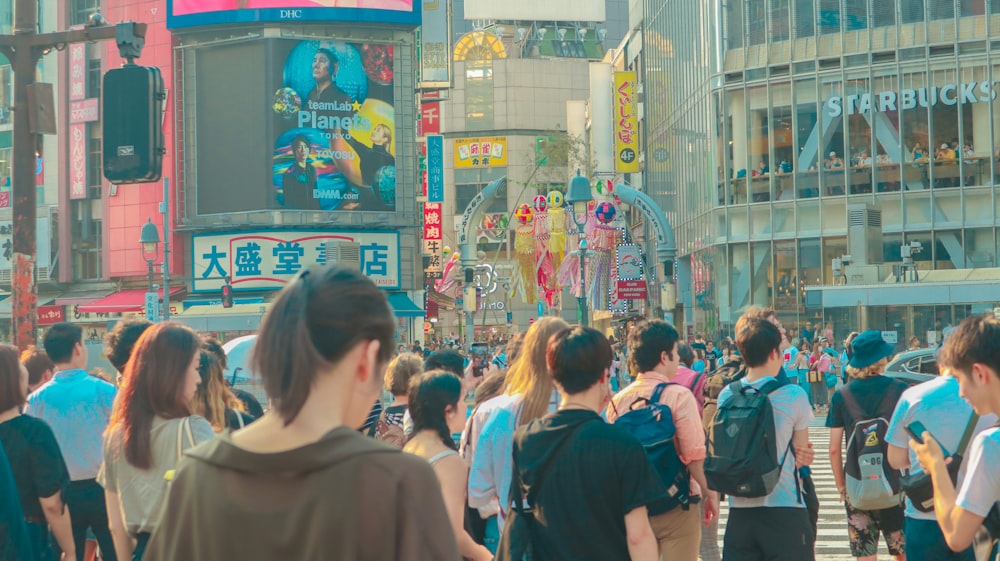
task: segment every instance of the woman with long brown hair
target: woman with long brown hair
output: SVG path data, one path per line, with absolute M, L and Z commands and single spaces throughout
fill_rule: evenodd
M 187 561 L 305 559 L 348 559 L 362 561 L 457 560 L 459 556 L 438 480 L 427 461 L 361 435 L 358 431 L 381 390 L 384 370 L 393 354 L 396 323 L 384 292 L 358 270 L 339 266 L 312 267 L 301 272 L 279 293 L 264 319 L 253 352 L 253 371 L 260 376 L 272 406 L 262 417 L 241 431 L 225 431 L 212 441 L 189 452 L 181 462 L 172 481 L 160 525 L 149 544 L 147 561 Z
M 502 533 L 504 510 L 507 506 L 512 476 L 512 462 L 513 438 L 515 430 L 555 410 L 559 402 L 558 394 L 548 371 L 545 354 L 549 338 L 556 333 L 570 326 L 559 317 L 545 317 L 534 323 L 526 332 L 521 352 L 511 367 L 505 384 L 504 394 L 485 403 L 480 408 L 480 414 L 485 410 L 489 412 L 475 445 L 469 483 L 469 506 L 479 509 L 483 519 L 498 513 L 497 530 Z
M 64 502 L 63 495 L 70 482 L 70 477 L 54 433 L 46 422 L 36 417 L 21 414 L 21 408 L 26 400 L 29 383 L 28 370 L 19 361 L 17 349 L 9 345 L 0 345 L 0 444 L 7 454 L 34 554 L 34 559 L 48 561 L 58 559 L 56 552 L 61 549 L 67 560 L 77 558 L 70 520 L 70 514 Z
M 190 405 L 191 414 L 203 416 L 212 426 L 217 434 L 228 428 L 236 430 L 243 428 L 255 419 L 246 413 L 244 404 L 225 382 L 222 365 L 211 351 L 204 349 L 199 353 L 198 370 L 201 382 Z
M 110 527 L 119 560 L 141 560 L 151 534 L 158 526 L 168 473 L 173 470 L 184 450 L 215 437 L 212 427 L 203 417 L 191 415 L 190 404 L 202 379 L 197 370 L 202 342 L 193 330 L 180 324 L 168 322 L 154 325 L 141 335 L 125 368 L 106 435 L 104 459 L 98 479 L 105 491 Z

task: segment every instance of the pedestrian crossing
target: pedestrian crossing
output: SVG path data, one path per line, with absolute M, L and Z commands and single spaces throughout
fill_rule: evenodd
M 818 418 L 809 429 L 810 440 L 816 452 L 816 456 L 811 469 L 820 502 L 820 508 L 815 555 L 816 561 L 850 561 L 854 559 L 851 555 L 847 531 L 846 513 L 840 500 L 830 463 L 828 451 L 829 429 L 822 426 L 826 418 Z M 727 505 L 723 503 L 720 514 L 719 535 L 720 549 L 722 544 L 727 516 Z M 884 540 L 880 541 L 879 559 L 890 559 Z

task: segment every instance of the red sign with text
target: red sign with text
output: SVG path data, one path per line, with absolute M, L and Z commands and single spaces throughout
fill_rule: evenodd
M 618 280 L 617 283 L 618 296 L 620 300 L 645 300 L 648 296 L 647 284 L 645 280 Z
M 66 321 L 65 318 L 65 309 L 63 306 L 51 305 L 39 306 L 37 310 L 38 316 L 38 325 L 52 325 Z

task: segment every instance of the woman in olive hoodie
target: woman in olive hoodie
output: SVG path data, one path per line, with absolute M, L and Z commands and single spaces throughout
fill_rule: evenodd
M 260 420 L 235 434 L 227 431 L 214 440 L 190 451 L 174 475 L 161 522 L 149 544 L 146 561 L 186 561 L 312 559 L 356 561 L 459 560 L 457 547 L 436 476 L 428 462 L 357 433 L 380 390 L 384 368 L 393 354 L 395 323 L 384 292 L 360 272 L 341 267 L 329 266 L 306 270 L 288 284 L 275 301 L 265 319 L 254 350 L 254 371 L 260 373 L 273 407 Z

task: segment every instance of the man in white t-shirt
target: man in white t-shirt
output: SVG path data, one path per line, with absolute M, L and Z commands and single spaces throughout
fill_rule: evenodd
M 934 487 L 935 514 L 946 543 L 952 551 L 963 551 L 971 545 L 985 518 L 1000 498 L 1000 471 L 996 466 L 1000 465 L 1000 427 L 991 427 L 974 438 L 965 458 L 965 476 L 957 493 L 948 473 L 941 447 L 930 434 L 935 428 L 929 426 L 923 436 L 923 444 L 911 440 L 910 444 L 924 470 L 931 474 Z M 959 382 L 961 395 L 980 416 L 1000 414 L 1000 321 L 991 316 L 972 316 L 963 321 L 945 342 L 938 355 L 938 364 L 944 369 L 950 370 Z
M 771 493 L 763 497 L 753 498 L 730 497 L 730 511 L 725 533 L 723 559 L 767 559 L 775 561 L 811 561 L 814 557 L 814 532 L 803 500 L 798 495 L 797 466 L 811 465 L 814 455 L 808 436 L 808 427 L 813 418 L 813 412 L 804 390 L 796 385 L 786 384 L 769 394 L 774 418 L 778 461 L 782 463 L 778 483 Z M 783 357 L 780 348 L 784 336 L 772 322 L 760 318 L 742 319 L 737 324 L 737 344 L 746 366 L 746 375 L 738 383 L 758 389 L 776 379 L 782 367 Z M 733 394 L 727 385 L 718 396 L 719 407 L 723 407 Z M 787 453 L 789 442 L 793 453 Z
M 973 436 L 994 425 L 997 419 L 995 415 L 973 418 L 973 409 L 959 394 L 959 384 L 957 379 L 948 374 L 907 389 L 898 401 L 887 432 L 888 460 L 892 467 L 899 470 L 909 469 L 911 474 L 921 471 L 915 452 L 908 445 L 910 438 L 904 428 L 917 420 L 934 434 L 940 445 L 951 452 L 958 453 L 960 442 L 970 421 L 975 422 Z M 933 512 L 922 512 L 907 498 L 905 510 L 906 561 L 972 561 L 974 557 L 971 549 L 954 552 L 949 549 Z M 959 483 L 965 474 L 963 469 L 959 476 Z

